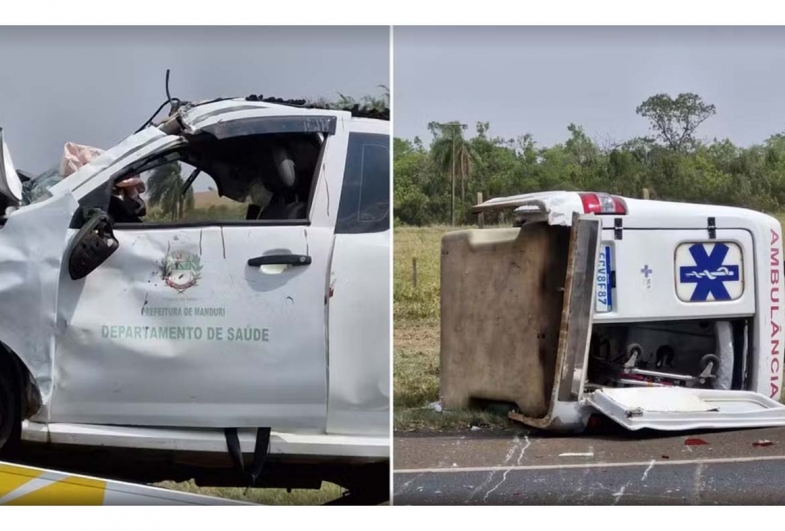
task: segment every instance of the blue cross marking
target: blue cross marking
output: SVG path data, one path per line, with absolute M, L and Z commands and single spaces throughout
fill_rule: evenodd
M 690 299 L 692 301 L 707 301 L 710 294 L 715 300 L 720 301 L 730 300 L 731 297 L 725 286 L 725 282 L 740 281 L 739 265 L 728 265 L 722 264 L 729 250 L 728 246 L 722 243 L 716 243 L 710 255 L 703 244 L 694 244 L 690 246 L 689 251 L 696 264 L 695 266 L 680 266 L 679 271 L 680 283 L 695 283 L 696 286 Z
M 649 268 L 647 264 L 641 269 L 641 272 L 647 280 L 650 277 L 648 276 L 654 272 Z

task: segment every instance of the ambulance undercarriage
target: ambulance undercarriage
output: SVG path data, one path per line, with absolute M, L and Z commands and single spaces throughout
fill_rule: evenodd
M 636 200 L 591 193 L 553 192 L 494 199 L 476 207 L 478 213 L 513 209 L 517 220 L 514 227 L 462 231 L 446 234 L 442 244 L 442 314 L 441 375 L 443 405 L 447 408 L 467 407 L 473 402 L 491 401 L 515 404 L 511 417 L 536 428 L 581 431 L 592 414 L 603 414 L 630 429 L 650 428 L 664 430 L 785 425 L 785 408 L 779 403 L 781 382 L 782 309 L 779 305 L 782 289 L 780 224 L 771 216 L 736 208 Z

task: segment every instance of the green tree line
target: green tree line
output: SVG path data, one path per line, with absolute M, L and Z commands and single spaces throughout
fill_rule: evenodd
M 645 187 L 653 199 L 738 206 L 769 212 L 785 211 L 785 133 L 775 134 L 759 144 L 747 147 L 736 146 L 729 139 L 702 141 L 697 135 L 700 125 L 717 113 L 715 106 L 705 102 L 697 94 L 685 93 L 674 97 L 660 93 L 649 98 L 635 109 L 636 114 L 649 121 L 650 135 L 619 142 L 598 142 L 588 136 L 580 125 L 568 125 L 569 138 L 563 143 L 541 148 L 530 134 L 509 138 L 491 136 L 489 122 L 476 122 L 472 138 L 467 135 L 468 125 L 458 122 L 432 123 L 427 127 L 432 136 L 429 146 L 420 139 L 394 139 L 394 202 L 396 223 L 414 225 L 474 223 L 470 210 L 480 191 L 485 199 L 532 192 L 554 190 L 607 192 L 628 197 L 640 197 Z

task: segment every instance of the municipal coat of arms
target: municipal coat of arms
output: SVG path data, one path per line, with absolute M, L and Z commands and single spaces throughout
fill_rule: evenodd
M 199 256 L 184 250 L 168 251 L 161 264 L 161 268 L 162 278 L 166 284 L 181 293 L 195 285 L 201 277 L 201 272 L 202 268 Z

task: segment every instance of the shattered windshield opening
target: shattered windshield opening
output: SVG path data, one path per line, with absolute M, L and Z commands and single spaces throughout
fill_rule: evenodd
M 51 197 L 49 190 L 55 185 L 64 179 L 59 170 L 59 165 L 56 165 L 51 168 L 41 173 L 27 181 L 23 182 L 22 201 L 22 205 L 29 205 Z
M 51 197 L 51 188 L 79 170 L 93 159 L 101 155 L 103 150 L 95 147 L 69 142 L 65 142 L 62 157 L 59 164 L 30 179 L 22 179 L 22 206 L 27 205 L 41 201 Z

